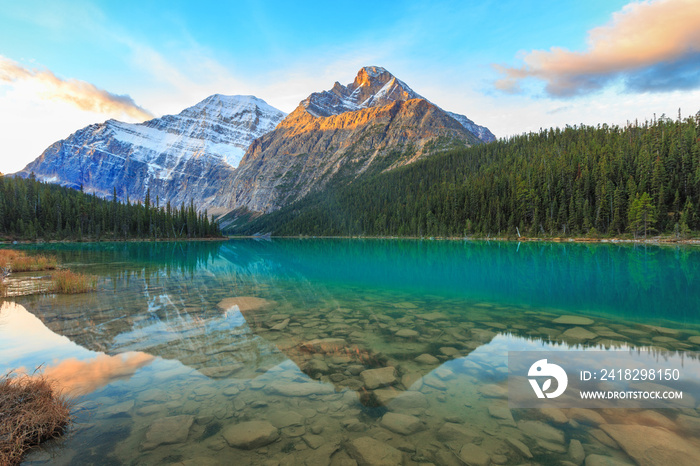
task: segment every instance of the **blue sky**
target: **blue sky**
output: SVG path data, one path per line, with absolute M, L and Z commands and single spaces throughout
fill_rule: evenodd
M 253 94 L 288 113 L 311 92 L 330 88 L 336 80 L 347 85 L 362 65 L 382 65 L 422 95 L 446 109 L 466 115 L 501 137 L 552 126 L 624 122 L 664 114 L 675 115 L 681 106 L 684 116 L 700 111 L 700 49 L 694 45 L 700 19 L 696 0 L 662 0 L 640 3 L 621 1 L 495 1 L 431 2 L 417 1 L 340 3 L 328 2 L 55 1 L 45 2 L 0 0 L 0 172 L 16 172 L 53 142 L 86 125 L 112 118 L 131 121 L 178 112 L 211 94 Z M 665 49 L 649 52 L 653 44 L 668 43 Z M 672 31 L 663 28 L 654 22 L 675 25 Z

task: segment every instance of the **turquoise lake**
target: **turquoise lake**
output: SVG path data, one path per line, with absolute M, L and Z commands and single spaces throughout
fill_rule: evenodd
M 683 400 L 670 408 L 514 408 L 508 404 L 508 351 L 572 351 L 650 353 L 660 362 L 680 360 L 685 373 L 700 380 L 700 249 L 691 246 L 663 247 L 640 245 L 464 241 L 285 239 L 261 240 L 240 239 L 223 242 L 101 243 L 22 246 L 23 251 L 55 254 L 64 267 L 98 276 L 98 291 L 81 295 L 39 295 L 8 298 L 0 306 L 0 371 L 41 369 L 76 398 L 75 421 L 67 435 L 30 452 L 26 464 L 248 464 L 281 465 L 427 464 L 446 465 L 473 464 L 700 464 L 700 412 L 690 384 Z

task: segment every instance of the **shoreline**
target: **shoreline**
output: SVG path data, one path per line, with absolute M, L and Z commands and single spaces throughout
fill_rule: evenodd
M 559 237 L 544 238 L 536 237 L 477 237 L 473 236 L 459 237 L 440 237 L 396 236 L 332 236 L 318 235 L 270 236 L 238 235 L 232 235 L 216 238 L 174 238 L 138 239 L 82 240 L 78 241 L 70 240 L 8 240 L 0 241 L 0 246 L 9 245 L 47 244 L 110 243 L 139 243 L 196 242 L 223 242 L 232 240 L 247 239 L 267 240 L 274 239 L 349 239 L 372 240 L 407 240 L 430 241 L 488 241 L 511 242 L 592 243 L 617 244 L 645 244 L 661 246 L 678 245 L 700 246 L 700 238 L 679 239 L 668 236 L 659 236 L 647 238 L 617 238 Z
M 61 244 L 94 243 L 118 243 L 141 242 L 150 242 L 154 243 L 165 242 L 179 242 L 202 241 L 229 241 L 229 237 L 223 236 L 225 237 L 209 238 L 174 238 L 140 239 L 136 238 L 124 239 L 100 239 L 68 240 L 51 240 L 47 241 L 43 240 L 6 240 L 0 241 L 0 245 L 42 244 Z
M 670 237 L 661 236 L 646 238 L 598 238 L 576 237 L 554 237 L 550 238 L 528 237 L 515 238 L 511 237 L 430 237 L 402 236 L 324 236 L 306 235 L 284 236 L 271 236 L 233 235 L 228 237 L 229 240 L 242 239 L 256 239 L 260 240 L 277 239 L 348 239 L 377 240 L 412 240 L 435 241 L 489 241 L 512 242 L 541 242 L 564 243 L 594 243 L 617 244 L 636 244 L 665 245 L 700 245 L 700 238 L 679 239 Z

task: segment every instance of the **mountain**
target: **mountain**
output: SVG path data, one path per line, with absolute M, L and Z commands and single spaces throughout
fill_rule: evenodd
M 359 179 L 350 184 L 329 186 L 277 211 L 257 217 L 241 215 L 227 232 L 237 234 L 269 233 L 281 236 L 313 235 L 318 236 L 424 236 L 461 237 L 475 235 L 485 237 L 529 237 L 552 238 L 572 236 L 632 238 L 654 234 L 668 235 L 667 241 L 696 237 L 700 227 L 700 119 L 691 117 L 684 120 L 661 119 L 639 125 L 547 129 L 494 142 L 437 154 L 398 169 Z M 650 283 L 658 278 L 646 276 Z
M 447 112 L 420 96 L 404 83 L 383 68 L 373 66 L 360 69 L 353 83 L 344 86 L 336 82 L 330 90 L 311 94 L 271 132 L 255 140 L 248 149 L 240 165 L 216 196 L 217 202 L 228 210 L 244 210 L 263 213 L 273 211 L 324 187 L 332 180 L 336 182 L 349 182 L 361 175 L 392 169 L 412 162 L 429 154 L 455 147 L 471 146 L 496 139 L 487 128 L 479 126 L 464 116 Z
M 215 94 L 176 115 L 168 115 L 138 124 L 125 123 L 113 120 L 88 126 L 53 144 L 38 158 L 16 175 L 27 177 L 34 171 L 37 179 L 75 188 L 82 186 L 85 191 L 110 198 L 115 187 L 120 199 L 142 200 L 150 188 L 151 199 L 178 204 L 192 200 L 199 206 L 211 205 L 222 182 L 232 173 L 250 144 L 254 139 L 272 130 L 286 115 L 255 96 L 227 96 Z
M 405 101 L 413 99 L 426 99 L 415 92 L 403 82 L 381 67 L 369 66 L 361 69 L 353 82 L 346 87 L 336 82 L 331 90 L 312 94 L 300 104 L 312 115 L 318 117 L 326 117 L 350 111 L 355 111 L 370 107 L 378 107 L 390 104 L 395 101 Z M 466 116 L 450 112 L 445 112 L 484 142 L 492 142 L 496 140 L 495 136 L 485 127 L 477 125 Z

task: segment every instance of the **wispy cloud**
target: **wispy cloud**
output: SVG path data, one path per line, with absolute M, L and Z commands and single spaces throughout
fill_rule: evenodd
M 82 110 L 118 117 L 122 115 L 126 115 L 137 120 L 142 120 L 154 118 L 150 112 L 137 105 L 129 95 L 117 95 L 101 89 L 90 83 L 74 79 L 61 79 L 48 69 L 29 69 L 6 57 L 0 56 L 0 83 L 14 84 L 28 82 L 37 85 L 39 97 L 43 99 L 61 101 L 66 102 Z
M 494 83 L 495 87 L 505 92 L 516 93 L 521 91 L 520 82 L 527 78 L 536 78 L 546 82 L 545 90 L 550 96 L 565 97 L 586 93 L 600 89 L 621 78 L 627 90 L 632 92 L 667 91 L 700 87 L 700 3 L 696 0 L 661 0 L 630 3 L 614 14 L 610 22 L 588 32 L 588 49 L 580 52 L 554 47 L 548 51 L 536 50 L 524 54 L 522 67 L 512 67 L 497 64 L 493 67 L 505 76 Z

